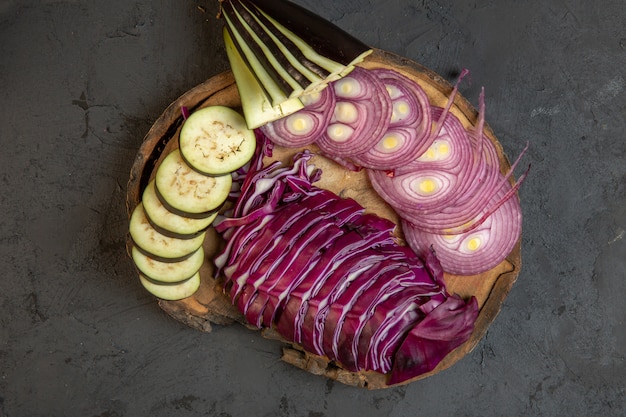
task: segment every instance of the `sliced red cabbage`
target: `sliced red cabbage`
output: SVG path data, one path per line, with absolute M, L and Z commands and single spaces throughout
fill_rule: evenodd
M 319 230 L 315 240 L 309 241 L 307 245 L 298 250 L 297 261 L 285 274 L 281 275 L 279 280 L 271 283 L 271 288 L 260 287 L 257 296 L 265 305 L 262 314 L 262 325 L 270 328 L 275 321 L 279 312 L 282 311 L 283 304 L 289 294 L 289 290 L 303 279 L 310 270 L 311 266 L 318 260 L 321 253 L 330 248 L 332 244 L 343 232 L 342 228 L 326 227 Z M 285 287 L 287 280 L 292 284 Z
M 349 370 L 356 369 L 356 353 L 351 342 L 354 338 L 356 331 L 355 327 L 350 327 L 350 319 L 358 320 L 360 312 L 372 304 L 371 300 L 381 293 L 384 289 L 395 286 L 399 292 L 405 287 L 404 281 L 414 281 L 413 271 L 402 261 L 406 258 L 402 251 L 389 251 L 382 262 L 377 263 L 374 267 L 357 277 L 339 296 L 328 308 L 328 312 L 326 316 L 323 340 L 323 349 L 326 355 L 335 360 L 341 360 L 342 365 Z
M 317 291 L 320 281 L 317 277 L 324 276 L 343 258 L 349 255 L 368 248 L 372 245 L 389 240 L 391 235 L 388 230 L 381 234 L 370 233 L 365 236 L 353 229 L 354 225 L 351 223 L 349 228 L 334 242 L 333 249 L 325 251 L 323 255 L 312 267 L 307 274 L 296 286 L 292 287 L 286 301 L 282 312 L 279 316 L 275 326 L 278 332 L 288 339 L 301 343 L 301 323 L 308 306 L 306 301 Z M 363 216 L 369 218 L 373 216 Z
M 345 216 L 350 217 L 359 206 L 349 206 L 335 199 L 326 198 L 326 204 L 314 205 L 310 204 L 310 199 L 304 198 L 301 203 L 290 204 L 282 207 L 301 207 L 303 215 L 291 215 L 296 221 L 289 224 L 284 232 L 278 232 L 266 229 L 272 235 L 278 235 L 278 238 L 269 237 L 268 240 L 273 241 L 274 245 L 259 256 L 260 260 L 257 267 L 246 277 L 246 285 L 237 302 L 239 307 L 246 315 L 248 322 L 260 327 L 262 322 L 267 326 L 271 325 L 271 320 L 264 320 L 260 315 L 263 311 L 269 294 L 278 280 L 286 276 L 296 280 L 295 274 L 305 267 L 303 260 L 308 260 L 318 256 L 318 252 L 326 247 L 328 240 L 336 236 L 336 233 L 324 234 L 327 227 L 326 216 L 334 216 L 335 221 Z M 254 301 L 254 310 L 248 310 Z M 282 216 L 284 212 L 278 212 L 277 216 Z
M 460 345 L 471 336 L 473 326 L 478 314 L 477 300 L 473 298 L 466 302 L 457 296 L 451 295 L 428 314 L 412 328 L 395 353 L 388 383 L 393 384 L 399 383 L 433 370 L 445 356 Z
M 443 280 L 443 271 L 437 259 L 432 252 L 425 256 L 425 268 L 414 271 L 413 281 L 404 285 L 402 291 L 386 291 L 375 305 L 371 306 L 365 315 L 353 343 L 353 350 L 356 354 L 358 369 L 387 369 L 391 359 L 383 357 L 381 352 L 387 352 L 395 350 L 390 345 L 398 342 L 416 320 L 426 315 L 435 307 L 448 297 Z M 391 332 L 389 328 L 395 328 Z
M 327 220 L 332 218 L 332 223 L 326 223 L 316 231 L 311 233 L 316 235 L 314 240 L 306 241 L 307 247 L 301 250 L 317 248 L 314 256 L 299 252 L 300 248 L 294 244 L 291 256 L 297 257 L 297 266 L 290 268 L 284 273 L 276 273 L 274 279 L 266 280 L 258 289 L 265 294 L 267 307 L 264 311 L 263 324 L 268 327 L 273 323 L 276 317 L 277 309 L 282 308 L 283 303 L 289 294 L 294 285 L 304 279 L 321 254 L 330 248 L 345 231 L 342 226 L 351 222 L 354 217 L 360 215 L 361 207 L 352 200 L 342 200 L 342 207 L 335 211 L 326 210 L 318 214 Z
M 359 371 L 369 369 L 384 373 L 395 372 L 394 381 L 411 379 L 432 364 L 431 344 L 405 347 L 408 337 L 424 337 L 413 330 L 437 311 L 440 322 L 429 325 L 441 328 L 445 333 L 439 356 L 444 357 L 447 347 L 465 342 L 473 329 L 473 321 L 467 319 L 469 314 L 457 315 L 460 308 L 446 309 L 451 312 L 447 316 L 441 306 L 450 296 L 446 293 L 442 270 L 433 252 L 427 253 L 423 263 L 409 247 L 400 246 L 394 236 L 395 223 L 365 212 L 354 200 L 344 200 L 330 191 L 322 191 L 311 183 L 321 174 L 307 164 L 310 153 L 297 154 L 291 167 L 278 164 L 263 167 L 256 161 L 252 161 L 231 216 L 223 219 L 215 228 L 228 240 L 218 259 L 218 267 L 230 280 L 229 290 L 234 303 L 250 322 L 260 327 L 272 327 L 285 338 L 301 345 L 309 352 L 325 355 L 351 370 Z M 417 357 L 427 358 L 428 364 L 408 364 L 412 348 Z M 397 364 L 396 355 L 401 349 L 404 355 L 401 363 Z M 474 301 L 465 309 L 469 312 L 477 309 Z M 454 328 L 459 338 L 450 338 Z
M 308 351 L 321 355 L 325 354 L 323 347 L 323 336 L 326 323 L 325 319 L 328 312 L 328 307 L 335 302 L 339 294 L 357 278 L 360 274 L 365 273 L 374 267 L 375 263 L 380 262 L 382 258 L 380 258 L 351 259 L 350 265 L 344 265 L 328 277 L 317 293 L 310 297 L 307 301 L 307 310 L 302 320 L 301 331 L 301 345 Z
M 391 368 L 394 352 L 413 326 L 425 316 L 419 311 L 419 304 L 413 298 L 413 287 L 404 291 L 396 293 L 378 306 L 366 325 L 364 334 L 368 334 L 367 328 L 375 328 L 369 339 L 369 345 L 362 344 L 358 347 L 362 352 L 359 363 L 366 369 L 377 369 L 386 374 Z M 360 344 L 366 339 L 361 338 Z

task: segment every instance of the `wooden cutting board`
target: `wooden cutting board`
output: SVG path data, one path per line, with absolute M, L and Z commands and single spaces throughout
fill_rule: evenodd
M 191 112 L 199 108 L 214 105 L 224 105 L 240 110 L 240 100 L 234 79 L 230 72 L 225 72 L 213 77 L 187 92 L 169 106 L 154 124 L 147 134 L 131 169 L 127 190 L 127 211 L 129 216 L 140 201 L 142 193 L 161 161 L 169 152 L 177 147 L 177 139 L 183 120 L 180 108 L 185 107 Z M 521 267 L 521 247 L 519 239 L 516 246 L 503 262 L 491 270 L 478 275 L 466 276 L 444 275 L 448 291 L 465 297 L 476 296 L 480 309 L 473 333 L 468 341 L 450 353 L 434 370 L 414 379 L 421 379 L 437 373 L 451 366 L 472 350 L 485 334 L 489 326 L 498 314 L 505 299 L 517 278 Z M 233 323 L 240 323 L 251 329 L 256 329 L 246 324 L 244 318 L 230 302 L 222 289 L 222 278 L 214 276 L 214 270 L 211 259 L 223 243 L 221 238 L 211 229 L 207 234 L 204 245 L 207 258 L 201 270 L 201 287 L 193 296 L 177 301 L 157 300 L 160 307 L 175 319 L 195 329 L 207 332 L 211 331 L 211 324 L 227 325 Z M 344 197 L 351 197 L 360 203 L 368 210 L 398 222 L 396 214 L 373 190 L 365 172 L 351 172 L 320 156 L 314 156 L 312 163 L 323 170 L 322 178 L 316 185 L 327 188 Z M 305 352 L 298 346 L 283 340 L 277 333 L 268 329 L 261 331 L 264 337 L 282 340 L 283 344 L 282 359 L 313 374 L 325 376 L 349 385 L 376 389 L 388 387 L 385 376 L 375 372 L 352 373 L 339 368 L 325 358 Z M 452 89 L 450 84 L 434 72 L 408 59 L 380 50 L 376 50 L 361 66 L 368 68 L 391 68 L 406 75 L 419 83 L 429 96 L 432 104 L 443 107 Z M 459 94 L 451 111 L 460 119 L 465 126 L 473 125 L 477 117 L 477 110 Z M 509 170 L 510 164 L 491 128 L 485 125 L 485 133 L 496 146 L 501 162 L 503 172 Z M 297 150 L 276 147 L 273 158 L 288 161 Z M 132 244 L 129 238 L 127 245 L 129 252 Z

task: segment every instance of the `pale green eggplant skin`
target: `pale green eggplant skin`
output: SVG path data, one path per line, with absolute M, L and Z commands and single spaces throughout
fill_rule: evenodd
M 253 6 L 256 10 L 261 11 L 270 16 L 281 25 L 298 37 L 304 40 L 319 54 L 342 65 L 348 66 L 353 65 L 355 60 L 360 59 L 362 55 L 371 53 L 372 49 L 361 41 L 331 22 L 307 9 L 292 2 L 284 0 L 229 0 L 233 3 L 237 1 L 249 7 Z
M 268 107 L 274 109 L 289 101 L 319 91 L 329 83 L 345 76 L 374 50 L 345 31 L 322 17 L 300 6 L 285 0 L 222 0 L 221 5 L 222 15 L 225 21 L 224 40 L 226 48 L 230 49 L 229 60 L 239 91 L 246 115 L 255 120 L 248 124 L 257 127 L 281 117 L 281 111 L 267 111 Z M 264 100 L 258 100 L 259 91 L 266 96 Z M 255 108 L 252 102 L 265 104 Z M 247 80 L 239 79 L 244 72 Z M 253 100 L 247 96 L 258 96 Z
M 255 129 L 272 121 L 285 117 L 298 111 L 305 107 L 299 98 L 286 99 L 279 104 L 273 105 L 263 86 L 259 81 L 258 77 L 247 66 L 230 35 L 228 30 L 224 27 L 223 31 L 226 50 L 241 99 L 241 103 L 243 112 L 248 128 Z
M 165 262 L 150 254 L 148 254 L 133 245 L 131 253 L 132 258 L 139 272 L 149 279 L 160 284 L 175 284 L 185 281 L 197 273 L 201 268 L 205 258 L 204 251 L 202 247 L 193 252 L 183 259 L 175 261 L 167 260 Z
M 187 118 L 182 127 L 179 136 L 179 148 L 182 159 L 191 167 L 202 174 L 210 176 L 219 176 L 232 173 L 247 163 L 252 157 L 256 148 L 256 138 L 253 130 L 247 128 L 245 118 L 238 111 L 226 106 L 213 105 L 195 111 Z
M 309 82 L 289 61 L 276 45 L 268 32 L 268 28 L 255 19 L 247 8 L 243 7 L 239 10 L 232 7 L 232 3 L 224 3 L 225 17 L 228 28 L 233 36 L 235 30 L 241 42 L 244 42 L 254 56 L 272 76 L 274 80 L 287 95 L 291 91 L 305 88 Z
M 139 274 L 140 281 L 146 290 L 158 298 L 165 300 L 169 300 L 174 301 L 186 298 L 194 294 L 200 286 L 201 282 L 200 272 L 199 271 L 188 279 L 184 281 L 175 283 L 165 283 L 156 281 L 149 278 L 142 274 Z

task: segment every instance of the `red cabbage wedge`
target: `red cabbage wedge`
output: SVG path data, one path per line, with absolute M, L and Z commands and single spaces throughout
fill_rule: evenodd
M 296 155 L 293 166 L 274 163 L 257 171 L 250 169 L 232 214 L 214 227 L 224 235 L 228 244 L 216 259 L 217 270 L 227 278 L 225 287 L 234 303 L 250 324 L 274 329 L 287 340 L 301 345 L 306 351 L 322 356 L 351 371 L 373 371 L 388 375 L 390 385 L 405 382 L 434 369 L 446 355 L 469 339 L 478 313 L 478 304 L 474 297 L 464 300 L 447 292 L 443 278 L 443 271 L 435 254 L 429 253 L 422 262 L 408 246 L 401 246 L 394 235 L 395 223 L 364 211 L 354 200 L 342 198 L 312 184 L 321 174 L 307 163 L 312 154 L 305 152 Z M 251 205 L 248 196 L 255 196 Z M 253 162 L 252 167 L 261 165 Z

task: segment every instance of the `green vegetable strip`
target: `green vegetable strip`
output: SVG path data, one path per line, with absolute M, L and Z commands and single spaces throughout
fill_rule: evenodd
M 323 76 L 320 76 L 302 64 L 278 38 L 271 32 L 269 28 L 260 21 L 247 7 L 243 6 L 237 11 L 249 27 L 252 33 L 256 33 L 260 41 L 281 64 L 292 77 L 299 82 L 300 86 L 304 89 L 312 83 L 319 83 L 329 74 L 322 70 Z M 301 55 L 302 59 L 305 56 Z
M 303 75 L 290 65 L 280 52 L 276 53 L 270 49 L 269 45 L 265 44 L 261 36 L 263 32 L 257 34 L 258 28 L 253 28 L 241 15 L 237 9 L 232 8 L 233 15 L 230 21 L 235 25 L 242 35 L 259 60 L 270 74 L 276 74 L 276 80 L 289 96 L 299 95 L 309 83 Z
M 345 69 L 345 65 L 339 63 L 323 56 L 317 53 L 310 45 L 283 26 L 276 20 L 258 8 L 257 9 L 267 20 L 276 29 L 283 35 L 288 38 L 297 49 L 301 51 L 306 58 L 323 68 L 331 74 L 335 74 L 339 73 Z
M 330 75 L 329 71 L 306 58 L 302 52 L 298 49 L 294 43 L 274 26 L 265 15 L 260 12 L 255 6 L 251 4 L 247 6 L 242 4 L 246 11 L 254 18 L 267 34 L 271 37 L 273 41 L 294 66 L 298 67 L 302 66 L 301 72 L 305 74 L 309 71 L 312 75 L 307 77 L 312 81 L 323 80 Z
M 284 77 L 287 82 L 291 85 L 293 89 L 300 92 L 311 83 L 299 70 L 295 68 L 283 53 L 275 45 L 271 39 L 262 28 L 254 24 L 256 20 L 249 21 L 237 12 L 239 18 L 242 24 L 250 34 L 269 61 L 279 73 L 285 72 Z
M 277 21 L 279 25 L 287 30 L 299 39 L 306 40 L 307 45 L 313 49 L 317 54 L 344 66 L 351 66 L 360 61 L 364 56 L 372 52 L 370 47 L 327 20 L 303 7 L 289 1 L 281 0 L 241 0 L 253 4 L 260 10 Z
M 225 26 L 223 32 L 225 47 L 241 98 L 243 111 L 247 124 L 250 129 L 254 129 L 264 124 L 287 116 L 305 107 L 299 99 L 289 99 L 276 106 L 272 106 L 269 101 L 269 97 L 264 89 L 250 69 L 249 69 L 231 37 L 230 33 Z
M 228 13 L 224 13 L 228 29 L 234 41 L 242 56 L 268 94 L 272 102 L 272 105 L 276 105 L 288 99 L 293 90 L 277 72 L 273 70 L 271 64 L 260 62 L 265 58 L 263 54 L 255 53 L 251 46 L 255 42 L 250 42 L 245 39 L 245 35 L 238 31 L 236 26 L 230 17 Z
M 231 58 L 231 66 L 237 82 L 247 123 L 250 128 L 256 128 L 269 122 L 291 114 L 293 109 L 303 106 L 301 101 L 289 102 L 307 94 L 319 91 L 329 83 L 346 75 L 373 50 L 323 18 L 285 0 L 220 0 L 227 31 L 226 37 L 230 38 Z M 239 82 L 242 77 L 248 85 L 242 89 Z
M 232 40 L 234 36 L 231 31 L 230 27 L 227 25 L 225 25 L 223 30 L 224 34 L 225 45 L 228 53 L 228 48 L 232 48 L 236 49 L 238 59 L 237 61 L 237 65 L 244 65 L 248 69 L 251 76 L 254 77 L 259 88 L 263 93 L 267 100 L 270 100 L 270 95 L 257 74 L 253 72 L 251 67 L 247 60 L 243 57 L 243 52 L 238 44 Z M 231 68 L 235 66 L 234 61 L 230 61 L 230 54 L 229 59 L 231 66 Z M 235 73 L 236 68 L 233 68 L 233 73 Z

